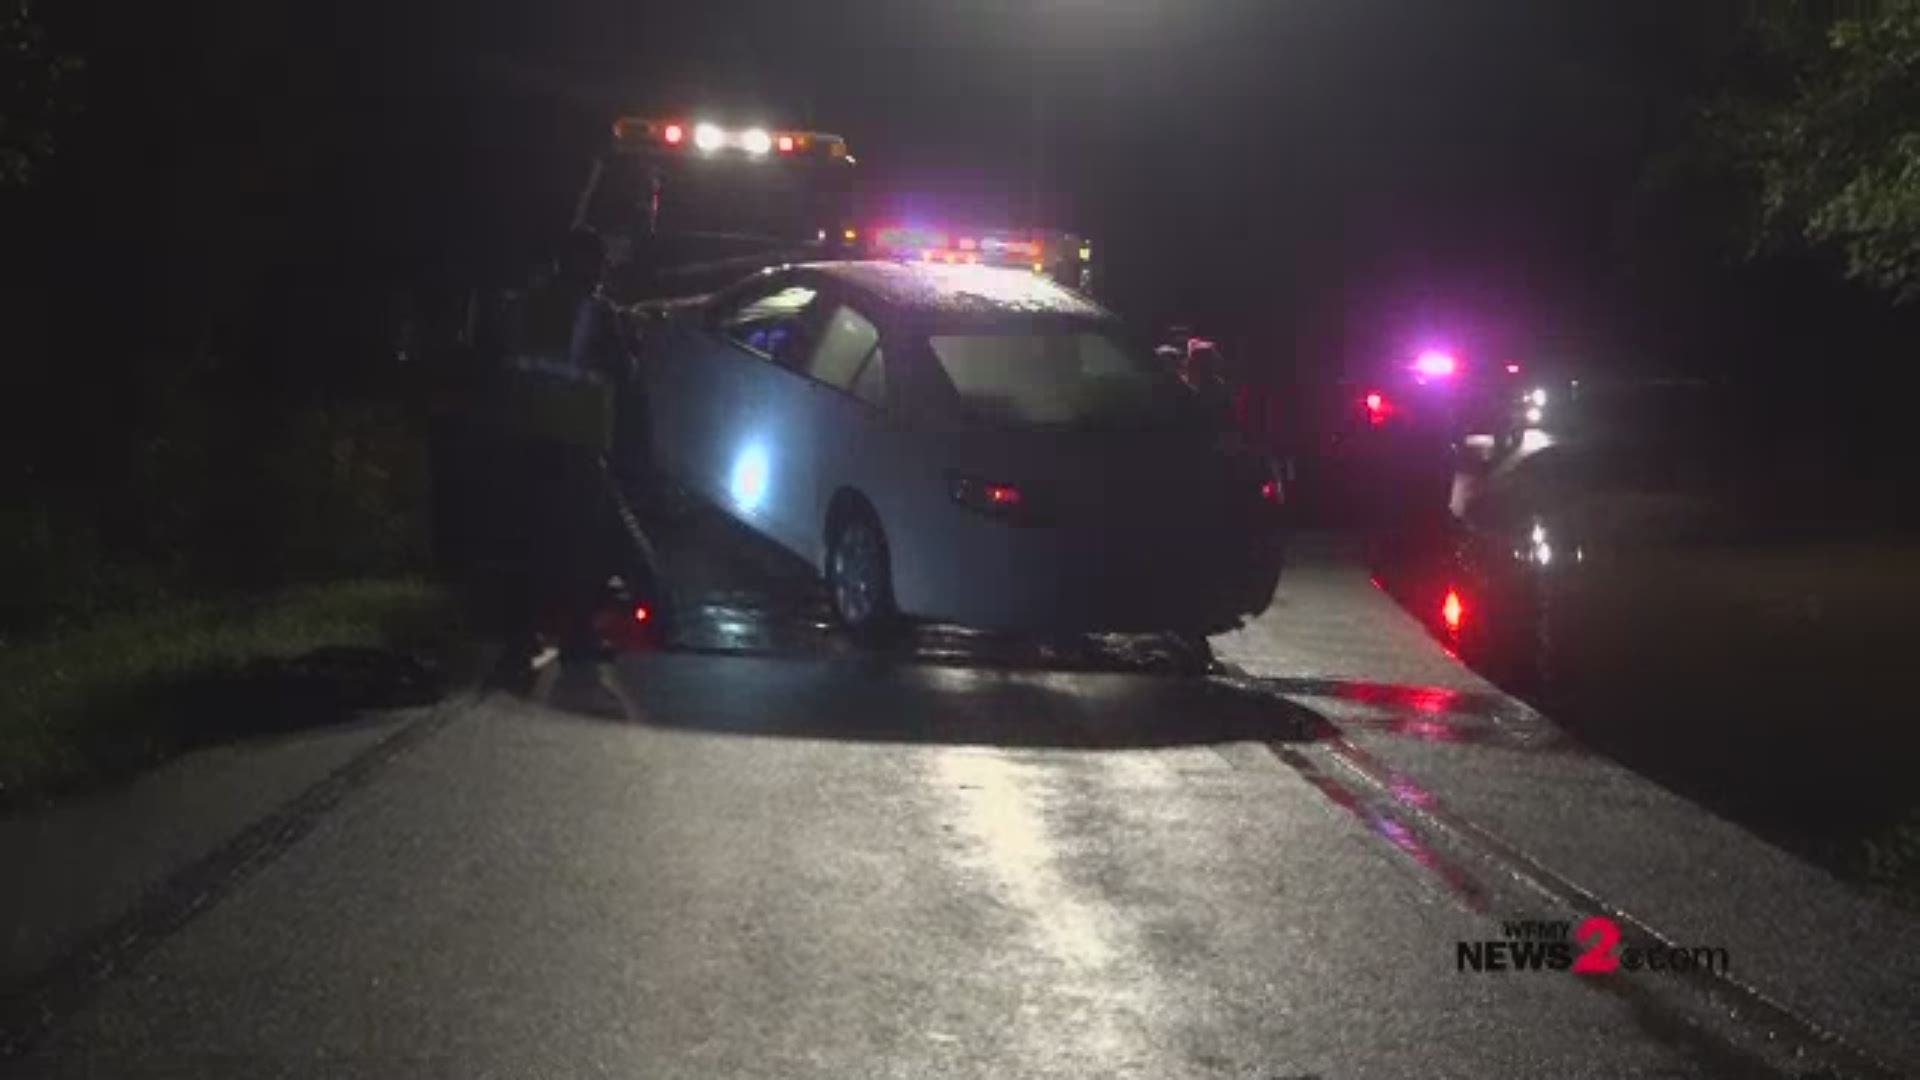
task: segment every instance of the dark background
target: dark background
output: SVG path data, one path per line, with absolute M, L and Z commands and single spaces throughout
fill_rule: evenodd
M 1637 179 L 1737 28 L 1736 6 L 1655 3 L 1303 3 L 1050 0 L 1042 3 L 518 3 L 463 5 L 416 0 L 328 8 L 215 0 L 163 12 L 117 0 L 84 0 L 46 15 L 88 58 L 85 122 L 73 125 L 51 182 L 84 202 L 72 208 L 90 248 L 115 260 L 182 257 L 255 279 L 267 273 L 348 262 L 357 274 L 417 273 L 419 265 L 488 256 L 556 229 L 615 111 L 688 111 L 811 124 L 847 135 L 863 161 L 867 187 L 933 212 L 1070 225 L 1098 236 L 1118 303 L 1146 318 L 1174 314 L 1308 334 L 1315 350 L 1431 326 L 1472 336 L 1585 341 L 1616 326 Z M 209 227 L 249 233 L 250 250 L 217 250 Z
M 1475 356 L 1574 360 L 1595 371 L 1673 370 L 1739 378 L 1742 409 L 1765 424 L 1893 431 L 1897 396 L 1873 391 L 1910 356 L 1914 320 L 1810 254 L 1746 263 L 1724 227 L 1742 192 L 1693 182 L 1684 167 L 1701 93 L 1726 75 L 1753 3 L 1311 0 L 1043 0 L 1039 2 L 533 2 L 205 0 L 187 5 L 65 0 L 35 8 L 53 49 L 85 64 L 64 88 L 51 151 L 31 183 L 0 192 L 7 275 L 4 431 L 14 594 L 79 590 L 53 563 L 139 565 L 141 580 L 248 581 L 409 563 L 419 539 L 372 530 L 350 513 L 332 531 L 309 520 L 333 502 L 374 512 L 417 502 L 417 462 L 395 459 L 408 427 L 392 342 L 417 297 L 516 274 L 563 226 L 588 164 L 621 109 L 805 124 L 847 136 L 872 193 L 906 213 L 1070 227 L 1094 235 L 1112 302 L 1142 324 L 1186 320 L 1240 346 L 1254 367 L 1291 384 L 1440 335 Z M 88 569 L 89 590 L 134 588 Z
M 1692 96 L 1715 77 L 1749 4 L 1484 0 L 1461 4 L 1146 0 L 955 3 L 927 0 L 817 4 L 563 2 L 468 5 L 422 0 L 329 7 L 213 0 L 161 12 L 120 0 L 80 0 L 44 15 L 87 59 L 84 120 L 70 125 L 49 179 L 69 255 L 60 269 L 87 281 L 101 262 L 195 266 L 170 284 L 188 302 L 214 277 L 340 272 L 371 282 L 535 245 L 559 227 L 611 116 L 624 109 L 804 123 L 846 134 L 863 161 L 866 188 L 928 213 L 1072 226 L 1097 236 L 1117 303 L 1144 319 L 1186 317 L 1260 332 L 1271 351 L 1360 352 L 1427 331 L 1506 346 L 1624 353 L 1675 352 L 1709 327 L 1738 338 L 1744 323 L 1771 321 L 1764 304 L 1735 312 L 1715 292 L 1727 252 L 1704 238 L 1689 251 L 1644 187 L 1649 160 L 1683 141 Z M 1709 347 L 1661 358 L 1695 368 L 1730 362 Z M 1802 294 L 1804 309 L 1844 300 Z M 1731 285 L 1765 291 L 1764 274 Z

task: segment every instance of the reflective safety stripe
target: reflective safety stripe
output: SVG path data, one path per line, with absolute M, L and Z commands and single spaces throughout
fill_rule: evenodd
M 582 371 L 573 365 L 548 362 L 529 366 L 517 359 L 510 364 L 495 407 L 503 427 L 526 436 L 548 439 L 605 452 L 612 447 L 616 400 L 611 387 L 595 373 Z

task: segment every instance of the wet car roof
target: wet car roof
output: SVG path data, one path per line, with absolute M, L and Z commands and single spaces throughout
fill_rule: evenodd
M 964 265 L 864 261 L 808 264 L 802 267 L 867 293 L 905 313 L 939 316 L 1054 315 L 1104 319 L 1113 317 L 1105 309 L 1047 277 L 1021 269 Z

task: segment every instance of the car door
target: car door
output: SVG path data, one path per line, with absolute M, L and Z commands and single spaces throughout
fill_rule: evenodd
M 777 468 L 782 486 L 794 496 L 783 502 L 785 531 L 789 547 L 819 564 L 827 502 L 843 486 L 865 491 L 875 470 L 885 459 L 874 440 L 883 428 L 885 362 L 878 325 L 854 300 L 829 291 L 819 301 L 817 337 L 801 363 L 790 368 L 788 383 L 768 414 L 781 429 L 792 432 L 796 452 L 786 456 Z
M 764 293 L 763 282 L 754 281 L 721 294 L 711 302 L 678 305 L 669 309 L 646 338 L 641 366 L 653 463 L 665 474 L 703 497 L 714 498 L 711 455 L 715 427 L 730 378 L 727 367 L 736 361 L 723 346 L 717 330 L 719 314 L 744 301 L 747 292 Z
M 800 449 L 789 426 L 780 422 L 779 385 L 790 378 L 782 369 L 811 350 L 818 288 L 787 275 L 771 275 L 759 284 L 719 298 L 706 314 L 705 345 L 689 378 L 694 390 L 682 397 L 687 409 L 679 428 L 689 459 L 689 472 L 698 493 L 758 531 L 784 542 L 790 532 L 782 525 L 793 516 L 786 475 L 786 460 Z

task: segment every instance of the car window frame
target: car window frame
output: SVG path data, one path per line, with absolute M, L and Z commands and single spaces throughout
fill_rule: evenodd
M 811 288 L 816 293 L 798 319 L 801 324 L 817 328 L 822 301 L 829 293 L 820 283 L 788 272 L 753 277 L 732 287 L 711 300 L 705 314 L 708 330 L 722 342 L 774 367 L 789 371 L 796 371 L 787 361 L 734 335 L 723 320 L 749 304 L 795 287 Z
M 893 413 L 891 382 L 887 373 L 887 354 L 884 333 L 876 342 L 860 365 L 844 392 L 861 404 L 884 413 Z M 880 389 L 878 401 L 870 400 L 859 392 L 858 388 L 869 370 L 873 370 L 876 362 L 879 366 Z
M 862 407 L 882 413 L 892 413 L 892 397 L 890 383 L 883 383 L 883 395 L 886 400 L 877 403 L 860 396 L 852 390 L 878 355 L 884 359 L 889 350 L 890 335 L 887 320 L 877 314 L 876 307 L 857 294 L 837 287 L 831 282 L 818 279 L 798 279 L 817 290 L 812 316 L 816 326 L 824 327 L 842 307 L 849 308 L 875 328 L 877 339 L 855 370 L 846 388 L 815 377 L 808 369 L 773 361 L 775 365 L 796 378 L 827 391 L 837 394 Z M 816 340 L 814 349 L 822 343 Z M 807 358 L 810 366 L 812 353 Z

